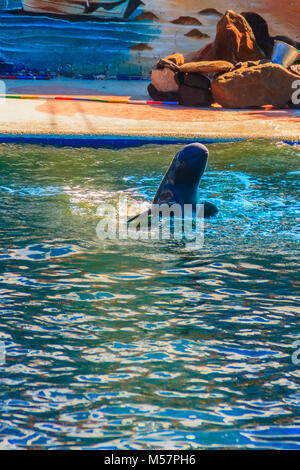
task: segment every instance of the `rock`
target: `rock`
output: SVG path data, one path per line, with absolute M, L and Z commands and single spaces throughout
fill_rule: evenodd
M 224 73 L 229 71 L 233 69 L 233 64 L 229 62 L 223 61 L 201 61 L 199 62 L 192 62 L 183 64 L 179 69 L 180 71 L 185 73 L 188 72 L 207 74 L 216 73 Z
M 209 36 L 207 34 L 203 33 L 199 30 L 195 28 L 191 30 L 188 33 L 184 34 L 184 36 L 193 38 L 198 39 L 202 39 L 209 38 Z
M 163 92 L 178 92 L 179 88 L 179 81 L 176 73 L 168 68 L 163 68 L 165 69 L 152 70 L 151 75 L 151 83 L 158 91 Z
M 244 61 L 252 60 L 256 61 L 265 58 L 264 52 L 260 50 L 257 44 L 251 28 L 244 17 L 230 10 L 220 19 L 220 20 L 217 26 L 217 31 L 215 41 L 209 44 L 197 51 L 186 55 L 185 62 L 194 62 L 204 60 L 208 61 L 219 60 L 224 60 L 233 63 Z
M 184 62 L 184 58 L 182 54 L 178 53 L 173 53 L 175 54 L 170 55 L 165 58 L 166 59 L 173 62 L 177 65 L 179 66 L 183 64 Z
M 178 102 L 180 97 L 179 93 L 177 92 L 162 92 L 157 90 L 153 85 L 154 84 L 149 84 L 148 89 L 149 96 L 154 100 L 157 101 L 169 101 Z
M 256 61 L 265 58 L 265 56 L 258 46 L 251 28 L 244 17 L 230 10 L 228 10 L 224 16 L 220 20 L 217 26 L 217 31 L 214 43 L 214 52 L 216 60 L 225 60 L 234 63 L 244 61 L 252 60 Z
M 149 21 L 155 21 L 160 19 L 152 12 L 150 11 L 145 11 L 135 18 L 135 21 L 144 21 L 142 20 Z
M 179 91 L 179 104 L 185 106 L 201 107 L 206 107 L 211 105 L 213 101 L 212 96 L 210 90 L 191 87 L 186 85 L 181 85 Z
M 171 70 L 175 71 L 173 72 L 178 72 L 180 67 L 173 62 L 167 59 L 161 59 L 157 62 L 156 67 L 157 69 L 161 69 L 168 68 Z
M 300 76 L 300 63 L 296 64 L 295 64 L 289 67 L 289 71 L 290 71 L 295 74 Z
M 154 49 L 152 47 L 144 43 L 139 43 L 130 47 L 130 50 L 135 51 L 139 51 L 150 50 Z
M 252 30 L 259 48 L 263 51 L 267 58 L 271 58 L 272 53 L 274 45 L 274 40 L 270 37 L 268 25 L 264 18 L 258 14 L 253 12 L 244 12 L 240 14 L 246 19 Z
M 240 62 L 236 63 L 231 71 L 232 72 L 238 69 L 251 67 L 259 65 L 266 63 L 272 63 L 271 61 L 266 59 L 263 59 L 259 61 L 254 61 Z
M 295 81 L 300 78 L 297 75 L 290 72 L 280 65 L 269 62 L 249 67 L 242 67 L 230 72 L 217 77 L 212 81 L 212 94 L 215 101 L 226 108 L 240 108 L 259 107 L 265 105 L 271 105 L 279 107 L 285 106 L 291 99 L 294 90 L 292 86 Z
M 219 11 L 214 8 L 206 8 L 198 12 L 199 15 L 210 15 L 223 16 L 223 14 L 219 12 Z
M 180 17 L 170 22 L 174 24 L 185 25 L 196 25 L 201 26 L 202 24 L 197 18 L 189 16 L 180 16 Z
M 183 64 L 184 62 L 184 58 L 182 54 L 178 53 L 176 53 L 161 59 L 156 64 L 158 69 L 161 69 L 166 67 L 171 69 L 172 70 L 177 71 L 179 70 L 179 66 Z
M 207 61 L 211 61 L 215 60 L 214 50 L 213 49 L 214 43 L 209 43 L 201 49 L 195 52 L 190 53 L 186 55 L 185 56 L 185 62 L 192 62 Z
M 183 79 L 183 83 L 188 86 L 196 88 L 207 89 L 211 88 L 211 83 L 209 79 L 206 77 L 198 73 L 185 73 Z

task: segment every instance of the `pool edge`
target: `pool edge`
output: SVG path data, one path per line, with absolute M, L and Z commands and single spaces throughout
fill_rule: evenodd
M 256 140 L 279 141 L 289 145 L 300 145 L 300 141 L 296 139 L 296 141 L 276 138 L 249 138 L 243 137 L 239 138 L 235 137 L 229 138 L 225 138 L 197 136 L 192 137 L 166 136 L 154 136 L 149 135 L 145 136 L 127 135 L 85 135 L 57 134 L 50 135 L 48 134 L 0 134 L 0 143 L 30 144 L 77 147 L 89 147 L 94 148 L 109 147 L 118 148 L 135 147 L 149 144 L 166 145 L 195 142 L 196 141 L 205 144 L 223 143 L 243 141 Z

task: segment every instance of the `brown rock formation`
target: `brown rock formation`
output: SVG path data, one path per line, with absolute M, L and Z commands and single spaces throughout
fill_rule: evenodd
M 299 77 L 281 66 L 270 62 L 268 63 L 259 63 L 253 66 L 247 67 L 241 67 L 220 76 L 216 77 L 212 83 L 212 92 L 214 100 L 226 108 L 240 108 L 259 107 L 265 105 L 271 105 L 279 107 L 285 106 L 291 99 L 292 95 L 295 90 L 291 86 Z
M 219 11 L 214 8 L 206 8 L 198 12 L 198 14 L 203 15 L 210 15 L 223 16 L 223 14 L 219 12 Z
M 201 32 L 199 29 L 195 28 L 191 30 L 188 33 L 184 34 L 184 36 L 193 38 L 198 39 L 202 39 L 209 38 L 209 35 L 206 34 Z
M 214 74 L 225 73 L 233 69 L 233 64 L 229 62 L 225 61 L 199 61 L 201 62 L 196 62 L 184 63 L 179 69 L 179 71 L 185 73 L 189 72 L 207 74 Z
M 201 49 L 186 56 L 186 61 L 217 60 L 224 60 L 233 63 L 244 61 L 252 60 L 256 61 L 265 58 L 264 54 L 259 48 L 257 44 L 251 28 L 244 17 L 230 10 L 220 19 L 220 20 L 217 26 L 217 31 L 215 41 Z
M 201 26 L 202 24 L 197 18 L 188 16 L 180 16 L 180 17 L 170 22 L 174 24 L 185 25 L 196 25 Z
M 144 21 L 142 20 L 149 21 L 155 21 L 160 19 L 152 12 L 150 11 L 145 11 L 135 18 L 135 21 Z
M 137 44 L 132 46 L 129 48 L 133 51 L 138 51 L 150 50 L 154 49 L 150 46 L 144 43 L 139 43 Z
M 233 63 L 251 60 L 259 60 L 265 57 L 263 53 L 259 48 L 257 44 L 252 30 L 244 17 L 230 10 L 228 10 L 224 16 L 220 20 L 217 26 L 217 31 L 214 43 L 214 53 L 217 60 L 226 60 Z

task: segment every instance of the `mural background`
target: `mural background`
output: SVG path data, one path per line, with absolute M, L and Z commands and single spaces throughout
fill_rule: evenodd
M 152 21 L 140 20 L 121 22 L 92 22 L 88 21 L 70 22 L 65 19 L 59 19 L 31 16 L 20 16 L 11 14 L 9 10 L 21 8 L 21 0 L 0 0 L 0 61 L 13 65 L 18 70 L 29 70 L 37 72 L 50 72 L 68 75 L 91 77 L 98 74 L 106 74 L 110 76 L 118 74 L 147 74 L 158 58 L 177 51 L 184 53 L 197 50 L 213 40 L 219 15 L 198 14 L 204 8 L 214 8 L 223 14 L 229 7 L 237 12 L 246 11 L 255 11 L 262 14 L 269 23 L 271 32 L 275 34 L 285 34 L 300 42 L 300 1 L 292 1 L 266 0 L 262 1 L 232 0 L 144 0 L 143 10 L 153 12 L 158 18 Z M 201 24 L 190 25 L 174 24 L 170 22 L 181 16 L 191 16 Z M 197 37 L 185 36 L 195 29 L 198 30 Z M 2 70 L 6 67 L 2 63 Z

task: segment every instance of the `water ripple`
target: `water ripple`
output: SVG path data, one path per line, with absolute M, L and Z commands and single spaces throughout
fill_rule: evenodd
M 148 205 L 176 146 L 154 147 L 118 151 L 99 149 L 54 149 L 46 147 L 0 145 L 1 238 L 0 255 L 0 353 L 5 352 L 4 364 L 0 354 L 0 449 L 46 448 L 51 449 L 187 449 L 240 448 L 299 449 L 299 365 L 297 361 L 299 290 L 297 247 L 297 168 L 298 148 L 262 142 L 211 145 L 211 159 L 200 190 L 201 197 L 216 201 L 221 213 L 205 225 L 205 245 L 198 252 L 184 252 L 181 246 L 170 243 L 99 241 L 95 233 L 97 204 L 102 200 L 114 203 L 125 190 L 132 200 L 142 200 Z

